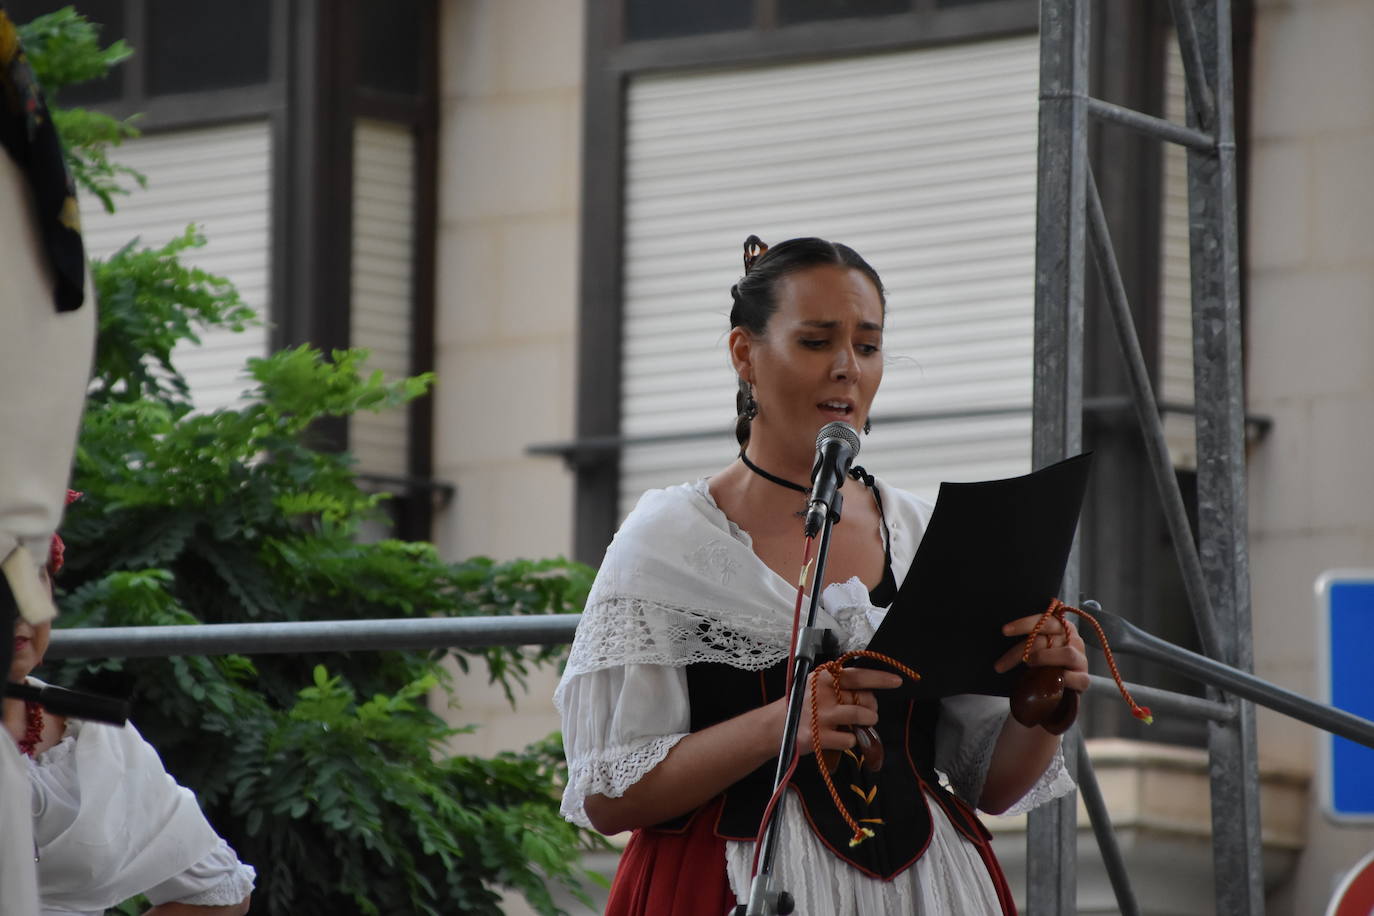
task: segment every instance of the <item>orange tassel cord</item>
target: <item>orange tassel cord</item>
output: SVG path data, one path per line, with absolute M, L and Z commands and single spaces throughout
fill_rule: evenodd
M 1127 689 L 1121 677 L 1106 635 L 1098 621 L 1090 613 L 1066 604 L 1054 597 L 1027 638 L 1022 657 L 1023 662 L 1027 661 L 1035 641 L 1045 623 L 1052 617 L 1058 620 L 1064 628 L 1065 644 L 1067 644 L 1066 612 L 1072 612 L 1088 622 L 1094 629 L 1099 639 L 1112 676 L 1123 698 L 1129 706 L 1134 717 L 1146 724 L 1153 724 L 1153 717 L 1149 708 L 1138 705 Z M 1046 634 L 1047 643 L 1053 645 L 1053 639 L 1050 634 Z
M 818 682 L 813 678 L 810 683 L 811 703 L 810 721 L 812 732 L 812 747 L 821 776 L 837 809 L 846 823 L 854 832 L 849 842 L 851 848 L 858 845 L 868 838 L 874 836 L 873 830 L 862 826 L 849 812 L 845 806 L 824 762 L 820 742 L 820 731 L 817 704 Z M 855 650 L 845 653 L 835 660 L 818 665 L 816 671 L 825 670 L 831 674 L 833 690 L 837 701 L 841 698 L 840 680 L 845 662 L 855 657 L 867 657 L 883 662 L 913 681 L 922 679 L 917 672 L 891 657 L 868 650 Z

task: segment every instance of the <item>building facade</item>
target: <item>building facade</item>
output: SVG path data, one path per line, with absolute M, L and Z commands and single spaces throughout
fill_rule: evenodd
M 205 223 L 204 265 L 231 277 L 269 322 L 258 336 L 211 342 L 196 356 L 197 391 L 207 406 L 233 401 L 242 358 L 285 343 L 368 346 L 387 372 L 436 371 L 435 395 L 406 415 L 332 431 L 377 486 L 396 493 L 401 533 L 433 538 L 447 557 L 569 555 L 593 563 L 640 491 L 708 473 L 732 459 L 733 383 L 722 340 L 743 237 L 832 236 L 870 258 L 889 286 L 888 370 L 862 461 L 894 483 L 932 498 L 939 480 L 997 477 L 1029 470 L 1038 7 L 1028 0 L 710 0 L 444 0 L 388 4 L 256 1 L 218 22 L 211 5 L 155 0 L 102 0 L 75 4 L 141 50 L 124 75 L 77 99 L 117 113 L 145 112 L 145 135 L 122 152 L 151 182 L 108 223 L 85 207 L 93 252 Z M 1320 695 L 1312 586 L 1326 568 L 1374 568 L 1374 491 L 1363 472 L 1374 452 L 1374 202 L 1366 174 L 1374 157 L 1374 8 L 1361 0 L 1255 0 L 1236 9 L 1248 410 L 1270 423 L 1249 445 L 1249 512 L 1256 673 L 1305 695 Z M 1100 458 L 1082 529 L 1084 594 L 1151 631 L 1189 647 L 1197 645 L 1140 445 L 1122 400 L 1126 385 L 1103 309 L 1088 303 L 1085 438 Z M 1082 720 L 1146 913 L 1212 912 L 1205 742 L 1199 725 L 1165 721 L 1147 733 L 1106 704 L 1088 704 Z M 1094 127 L 1092 153 L 1138 326 L 1167 414 L 1171 451 L 1186 492 L 1194 467 L 1186 411 L 1191 389 L 1185 206 L 1179 157 L 1114 129 Z M 1270 913 L 1319 914 L 1341 874 L 1374 847 L 1374 830 L 1324 815 L 1315 731 L 1261 710 L 1260 743 Z M 1165 5 L 1137 2 L 1094 6 L 1094 94 L 1182 121 L 1185 101 Z M 515 708 L 475 679 L 463 683 L 459 719 L 481 725 L 454 748 L 487 754 L 555 730 L 550 673 Z M 1115 912 L 1085 825 L 1080 854 L 1080 911 Z M 1024 822 L 993 823 L 1010 874 L 1024 861 Z M 1128 679 L 1199 692 L 1154 667 L 1133 665 Z

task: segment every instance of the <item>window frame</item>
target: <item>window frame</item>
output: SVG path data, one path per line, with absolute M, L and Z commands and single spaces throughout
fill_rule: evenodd
M 123 0 L 124 37 L 136 54 L 123 64 L 123 90 L 113 98 L 87 106 L 120 119 L 138 115 L 137 125 L 144 135 L 261 119 L 268 121 L 271 143 L 270 347 L 275 350 L 308 342 L 326 351 L 350 345 L 353 166 L 352 130 L 357 119 L 368 118 L 405 125 L 414 132 L 416 185 L 413 224 L 411 375 L 433 371 L 434 362 L 439 110 L 439 5 L 437 0 L 420 0 L 420 92 L 413 96 L 359 86 L 356 61 L 358 1 L 308 0 L 270 4 L 268 81 L 254 85 L 153 96 L 146 92 L 147 55 L 136 53 L 148 45 L 148 0 Z M 409 405 L 406 479 L 372 482 L 395 492 L 394 506 L 399 536 L 418 540 L 431 537 L 435 493 L 447 494 L 452 488 L 433 481 L 433 398 L 423 396 Z M 343 449 L 348 443 L 346 422 L 324 422 L 314 431 L 324 445 Z

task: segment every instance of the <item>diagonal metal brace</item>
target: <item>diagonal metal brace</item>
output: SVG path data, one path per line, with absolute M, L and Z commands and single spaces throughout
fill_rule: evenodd
M 1101 624 L 1114 652 L 1147 659 L 1232 695 L 1244 698 L 1331 733 L 1374 749 L 1374 723 L 1345 711 L 1319 703 L 1241 670 L 1179 647 L 1147 632 L 1116 615 L 1101 611 L 1096 602 L 1087 601 L 1084 606 Z M 1096 638 L 1090 629 L 1085 631 L 1088 638 Z

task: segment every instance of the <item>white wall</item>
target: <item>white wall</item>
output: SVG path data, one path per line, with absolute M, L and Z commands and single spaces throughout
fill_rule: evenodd
M 1257 674 L 1304 694 L 1316 697 L 1313 584 L 1323 569 L 1374 565 L 1374 322 L 1374 92 L 1374 5 L 1362 0 L 1257 3 L 1249 212 L 1248 392 L 1250 409 L 1275 420 L 1268 439 L 1252 449 L 1250 468 L 1251 566 Z M 1314 794 L 1308 817 L 1309 837 L 1293 884 L 1272 902 L 1273 915 L 1322 913 L 1338 875 L 1374 847 L 1374 831 L 1332 826 L 1318 811 Z M 1284 766 L 1311 770 L 1318 740 L 1312 728 L 1260 711 L 1261 758 Z
M 436 364 L 437 372 L 435 474 L 458 484 L 457 504 L 437 520 L 436 538 L 446 555 L 543 556 L 571 551 L 571 478 L 555 460 L 526 458 L 524 448 L 531 443 L 571 438 L 574 423 L 577 225 L 578 211 L 582 6 L 568 0 L 450 0 L 442 5 L 441 104 Z

